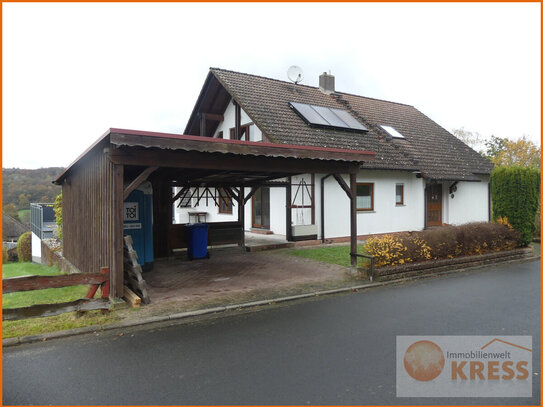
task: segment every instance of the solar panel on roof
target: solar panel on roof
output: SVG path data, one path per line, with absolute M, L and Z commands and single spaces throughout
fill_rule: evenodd
M 345 129 L 359 131 L 369 131 L 366 127 L 359 122 L 345 110 L 331 108 L 294 102 L 289 102 L 289 104 L 302 118 L 307 124 L 319 126 Z
M 295 110 L 300 115 L 310 124 L 324 125 L 328 125 L 325 119 L 319 114 L 309 105 L 300 103 L 290 102 L 290 104 Z
M 332 112 L 330 108 L 318 106 L 310 106 L 318 113 L 327 121 L 330 126 L 332 126 L 342 128 L 346 127 L 350 128 L 350 127 L 336 115 Z
M 351 128 L 363 131 L 368 131 L 368 129 L 352 116 L 347 112 L 345 110 L 337 109 L 332 108 L 331 111 L 333 112 Z
M 405 137 L 395 129 L 391 126 L 383 125 L 379 126 L 384 129 L 388 134 L 394 138 L 398 138 L 405 139 Z

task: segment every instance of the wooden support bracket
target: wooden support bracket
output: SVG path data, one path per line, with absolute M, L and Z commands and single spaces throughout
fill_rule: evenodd
M 341 176 L 342 175 L 336 174 L 334 172 L 333 176 L 340 186 L 346 193 L 350 200 L 352 200 L 356 197 L 352 195 L 351 190 L 347 184 Z
M 123 195 L 123 200 L 124 200 L 128 197 L 130 193 L 136 189 L 142 182 L 146 181 L 150 174 L 159 168 L 156 166 L 151 166 L 143 170 L 141 174 L 136 177 L 124 190 Z

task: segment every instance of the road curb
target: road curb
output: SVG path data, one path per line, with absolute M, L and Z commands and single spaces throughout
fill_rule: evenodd
M 177 313 L 163 316 L 156 316 L 148 317 L 133 321 L 125 321 L 101 326 L 97 325 L 41 334 L 3 339 L 2 342 L 2 347 L 8 347 L 47 340 L 116 329 L 126 328 L 155 323 L 180 320 L 192 317 L 199 316 L 232 310 L 237 310 L 269 305 L 302 299 L 349 292 L 355 292 L 388 285 L 400 284 L 406 282 L 417 280 L 433 278 L 445 275 L 458 273 L 485 268 L 496 265 L 512 263 L 523 263 L 538 260 L 542 256 L 533 256 L 525 258 L 496 263 L 456 269 L 447 271 L 379 282 L 374 282 L 353 286 L 283 297 L 256 301 L 238 304 Z

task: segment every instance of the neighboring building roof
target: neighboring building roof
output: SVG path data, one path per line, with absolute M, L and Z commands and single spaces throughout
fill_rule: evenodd
M 281 144 L 318 146 L 328 148 L 367 150 L 376 152 L 375 160 L 364 164 L 364 168 L 421 171 L 425 178 L 440 180 L 479 180 L 477 174 L 489 174 L 493 168 L 490 162 L 412 106 L 339 92 L 324 94 L 319 88 L 215 68 L 211 68 L 186 129 L 185 134 L 197 134 L 198 112 L 223 113 L 226 99 L 224 95 L 216 92 L 217 97 L 215 101 L 210 90 L 216 88 L 215 78 L 242 108 L 260 129 L 268 140 Z M 289 101 L 346 110 L 370 130 L 364 134 L 328 128 L 318 128 L 310 126 L 289 106 Z M 403 135 L 403 139 L 391 137 L 380 125 L 391 126 Z
M 3 227 L 2 231 L 3 235 L 3 240 L 17 239 L 24 233 L 31 230 L 30 228 L 7 213 L 3 212 L 2 214 L 3 222 Z

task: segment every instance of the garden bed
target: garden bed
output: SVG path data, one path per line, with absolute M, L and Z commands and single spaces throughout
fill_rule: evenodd
M 421 262 L 377 268 L 374 272 L 374 281 L 387 281 L 435 273 L 485 265 L 490 264 L 532 257 L 533 253 L 532 248 L 521 248 L 511 250 L 489 253 L 478 255 L 470 255 L 449 259 L 429 260 Z

